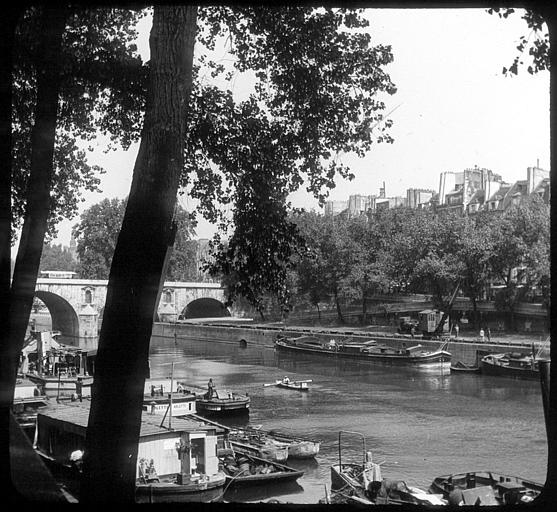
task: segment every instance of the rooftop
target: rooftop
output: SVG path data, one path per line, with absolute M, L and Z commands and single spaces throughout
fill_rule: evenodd
M 46 410 L 40 411 L 38 416 L 44 416 L 62 422 L 81 427 L 85 429 L 88 424 L 90 406 L 89 402 L 65 402 L 67 403 L 53 405 Z M 205 431 L 213 431 L 218 430 L 214 425 L 206 423 L 200 420 L 187 417 L 172 417 L 172 431 L 184 432 Z M 161 427 L 160 424 L 162 419 L 160 415 L 152 415 L 145 411 L 142 413 L 140 437 L 146 437 L 169 432 L 168 427 Z

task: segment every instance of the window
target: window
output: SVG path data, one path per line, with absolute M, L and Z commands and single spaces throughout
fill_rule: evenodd
M 172 291 L 168 290 L 167 289 L 164 293 L 164 302 L 167 303 L 171 303 L 172 301 Z
M 85 303 L 90 304 L 92 303 L 92 294 L 91 290 L 86 290 L 85 293 Z

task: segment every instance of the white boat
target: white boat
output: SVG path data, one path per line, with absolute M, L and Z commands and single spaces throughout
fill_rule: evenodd
M 273 386 L 302 391 L 307 391 L 310 389 L 308 384 L 312 382 L 312 380 L 292 380 L 288 377 L 286 375 L 283 379 L 277 380 L 273 383 L 263 385 L 266 387 Z

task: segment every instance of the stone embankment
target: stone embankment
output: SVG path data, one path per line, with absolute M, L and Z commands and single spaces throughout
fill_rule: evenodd
M 220 321 L 182 321 L 178 323 L 154 323 L 152 336 L 180 339 L 189 339 L 236 343 L 242 343 L 272 347 L 278 335 L 293 337 L 310 335 L 327 342 L 333 337 L 339 341 L 375 339 L 383 341 L 390 346 L 401 348 L 403 343 L 407 346 L 419 344 L 427 348 L 434 349 L 440 347 L 440 340 L 423 340 L 417 336 L 413 338 L 409 335 L 402 335 L 390 332 L 377 332 L 373 330 L 342 328 L 324 328 L 293 326 L 278 324 L 263 324 L 234 322 L 229 319 Z M 481 342 L 478 337 L 469 336 L 449 339 L 447 349 L 452 355 L 454 361 L 461 361 L 468 364 L 474 364 L 479 354 L 498 352 L 515 351 L 530 352 L 533 343 L 537 350 L 545 341 L 539 335 L 523 336 L 515 336 L 507 334 L 499 334 L 491 337 L 490 341 Z

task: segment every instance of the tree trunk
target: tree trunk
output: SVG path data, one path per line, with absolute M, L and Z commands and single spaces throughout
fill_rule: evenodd
M 365 290 L 362 293 L 362 319 L 361 324 L 364 325 L 366 324 L 367 312 L 367 296 Z
M 54 168 L 53 160 L 56 128 L 60 75 L 59 57 L 67 13 L 66 9 L 46 5 L 42 14 L 40 34 L 42 39 L 37 64 L 37 95 L 34 124 L 31 137 L 32 148 L 30 173 L 26 195 L 26 211 L 11 285 L 9 301 L 4 303 L 8 314 L 1 351 L 1 361 L 2 404 L 13 401 L 17 369 L 31 310 L 50 208 L 50 191 Z
M 469 299 L 471 299 L 473 310 L 473 315 L 474 327 L 475 331 L 478 331 L 479 327 L 478 316 L 477 304 L 476 297 L 472 297 Z
M 0 24 L 0 74 L 3 78 L 0 82 L 0 227 L 0 310 L 0 325 L 7 326 L 0 335 L 0 475 L 0 481 L 5 484 L 4 499 L 10 504 L 17 498 L 12 483 L 11 474 L 9 432 L 10 411 L 15 383 L 14 360 L 9 334 L 9 310 L 11 258 L 11 205 L 12 147 L 12 94 L 13 54 L 15 30 L 20 16 L 23 11 L 22 7 L 13 5 L 4 10 Z
M 334 295 L 338 318 L 341 324 L 344 324 L 345 322 L 344 318 L 343 317 L 339 300 L 338 294 L 335 290 Z
M 149 347 L 153 321 L 160 295 L 165 259 L 174 236 L 173 219 L 179 179 L 183 166 L 184 131 L 187 99 L 192 83 L 192 63 L 196 29 L 197 6 L 163 6 L 155 5 L 150 40 L 150 79 L 142 138 L 135 165 L 130 193 L 110 272 L 104 316 L 100 334 L 87 435 L 80 502 L 133 503 L 144 384 L 148 369 Z

